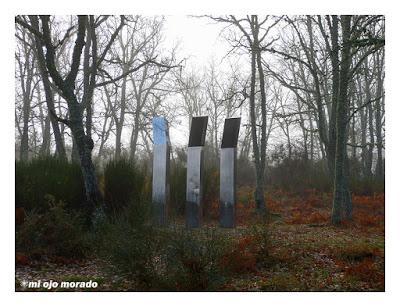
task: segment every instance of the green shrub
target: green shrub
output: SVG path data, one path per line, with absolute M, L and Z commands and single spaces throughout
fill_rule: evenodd
M 371 196 L 375 194 L 373 193 L 384 193 L 385 191 L 385 184 L 384 180 L 380 180 L 375 177 L 368 177 L 366 178 L 361 176 L 357 177 L 353 175 L 350 179 L 350 189 L 354 194 L 358 195 Z
M 175 229 L 169 233 L 168 241 L 166 243 L 165 252 L 165 279 L 164 286 L 166 290 L 195 291 L 209 291 L 218 289 L 225 281 L 224 269 L 221 265 L 221 259 L 230 244 L 230 240 L 215 229 L 188 230 L 182 228 Z
M 278 272 L 273 275 L 268 279 L 260 284 L 260 290 L 263 291 L 299 291 L 303 291 L 304 283 L 301 282 L 297 276 L 288 272 Z
M 134 202 L 124 208 L 112 217 L 108 219 L 108 222 L 104 224 L 97 240 L 99 244 L 98 254 L 103 258 L 110 262 L 118 272 L 120 274 L 136 282 L 139 288 L 152 288 L 157 278 L 157 268 L 158 242 L 155 228 L 151 224 L 151 217 L 152 215 L 151 204 L 146 202 Z
M 33 209 L 41 213 L 45 212 L 48 208 L 48 202 L 45 195 L 51 195 L 56 199 L 65 203 L 66 208 L 78 209 L 82 207 L 86 200 L 83 178 L 80 167 L 78 164 L 58 159 L 54 157 L 39 157 L 28 162 L 16 161 L 15 168 L 15 191 L 16 205 L 23 207 L 28 211 Z
M 151 204 L 146 202 L 140 202 L 129 205 L 113 217 L 109 218 L 108 222 L 103 227 L 98 240 L 98 253 L 102 258 L 111 263 L 116 271 L 121 275 L 133 281 L 138 290 L 207 290 L 214 289 L 224 280 L 219 260 L 225 249 L 227 240 L 222 236 L 218 236 L 215 230 L 201 230 L 191 231 L 178 227 L 157 228 L 152 226 L 152 213 Z
M 106 165 L 104 171 L 104 196 L 107 207 L 111 212 L 117 212 L 128 205 L 131 202 L 140 202 L 149 198 L 149 195 L 144 194 L 145 175 L 143 170 L 136 165 L 134 161 L 126 158 L 122 158 L 117 160 L 110 160 Z
M 81 215 L 67 211 L 63 203 L 55 201 L 54 197 L 49 196 L 47 199 L 49 209 L 44 213 L 30 212 L 27 216 L 25 222 L 16 230 L 16 250 L 25 253 L 31 257 L 52 256 L 56 256 L 72 258 L 80 258 L 84 257 L 89 248 L 84 227 L 83 219 Z
M 267 185 L 275 188 L 288 190 L 289 192 L 300 193 L 307 189 L 313 188 L 325 192 L 331 191 L 332 186 L 332 182 L 324 161 L 308 161 L 299 156 L 290 159 L 288 158 L 284 158 L 277 164 L 268 167 L 267 172 Z
M 326 159 L 306 160 L 303 153 L 297 149 L 293 150 L 290 158 L 282 144 L 276 147 L 269 156 L 266 174 L 266 186 L 275 189 L 282 189 L 289 192 L 296 193 L 301 193 L 306 190 L 315 189 L 322 192 L 332 192 L 333 184 L 333 178 L 330 174 Z M 365 176 L 361 161 L 357 158 L 353 158 L 349 157 L 349 176 L 350 190 L 357 195 L 374 195 L 374 193 L 384 193 L 384 179 L 378 179 L 375 175 Z M 238 174 L 239 178 L 243 177 L 242 170 L 239 169 Z
M 257 271 L 261 264 L 264 268 L 271 261 L 268 250 L 269 246 L 269 238 L 267 225 L 263 224 L 256 224 L 256 225 L 249 227 L 233 240 L 226 250 L 220 262 L 225 275 L 235 275 L 252 274 Z

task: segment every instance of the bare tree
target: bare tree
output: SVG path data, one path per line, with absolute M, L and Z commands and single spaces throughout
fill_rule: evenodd
M 268 42 L 270 31 L 281 20 L 268 16 L 264 16 L 261 21 L 257 15 L 253 15 L 240 18 L 231 15 L 224 17 L 210 17 L 214 20 L 232 25 L 239 34 L 238 39 L 234 33 L 230 39 L 234 49 L 243 48 L 249 53 L 250 59 L 250 92 L 248 96 L 249 100 L 250 121 L 253 151 L 256 174 L 256 187 L 254 195 L 257 209 L 261 214 L 265 214 L 267 210 L 264 194 L 266 158 L 267 132 L 267 109 L 266 107 L 267 101 L 265 85 L 265 76 L 262 64 L 262 51 L 269 47 L 276 39 L 271 39 Z M 259 88 L 260 98 L 260 124 L 257 123 L 256 108 L 256 99 L 257 87 Z M 258 125 L 260 128 L 260 141 L 258 138 Z
M 34 79 L 35 72 L 34 59 L 34 54 L 32 46 L 29 41 L 28 33 L 22 29 L 17 29 L 17 36 L 22 45 L 17 45 L 17 52 L 15 56 L 17 64 L 17 70 L 16 70 L 20 84 L 22 100 L 22 123 L 20 147 L 20 154 L 19 158 L 22 160 L 28 160 L 29 154 L 29 125 L 31 113 L 31 101 L 37 84 Z
M 94 147 L 94 143 L 91 136 L 92 130 L 92 109 L 94 90 L 98 87 L 118 81 L 128 74 L 138 70 L 150 62 L 157 63 L 154 57 L 145 62 L 116 77 L 112 77 L 108 73 L 106 81 L 97 83 L 96 78 L 118 34 L 125 25 L 125 17 L 120 15 L 118 27 L 111 34 L 102 40 L 102 46 L 98 46 L 98 39 L 96 31 L 111 17 L 103 16 L 80 16 L 76 18 L 77 22 L 73 28 L 77 29 L 75 41 L 71 57 L 71 62 L 69 70 L 57 68 L 55 61 L 57 50 L 61 42 L 69 37 L 72 28 L 68 29 L 58 43 L 55 42 L 54 34 L 50 28 L 50 16 L 29 16 L 29 23 L 21 16 L 16 16 L 16 22 L 27 29 L 39 39 L 41 46 L 46 49 L 45 58 L 47 71 L 68 106 L 68 118 L 63 117 L 53 114 L 58 121 L 62 122 L 70 128 L 77 150 L 83 175 L 88 203 L 92 206 L 102 203 L 102 196 L 99 190 L 91 154 Z

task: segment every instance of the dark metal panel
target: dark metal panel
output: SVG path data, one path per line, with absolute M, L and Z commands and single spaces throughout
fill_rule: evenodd
M 206 129 L 207 129 L 208 116 L 202 116 L 200 117 L 194 117 L 192 118 L 190 131 L 189 142 L 188 146 L 191 147 L 200 146 L 204 146 L 205 144 Z
M 223 135 L 222 141 L 221 148 L 230 148 L 237 147 L 238 138 L 241 118 L 226 118 L 225 121 Z

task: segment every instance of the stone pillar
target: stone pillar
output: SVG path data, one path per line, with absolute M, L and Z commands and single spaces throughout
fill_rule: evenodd
M 220 158 L 220 227 L 231 228 L 235 227 L 236 203 L 236 150 L 240 125 L 240 118 L 227 118 L 225 122 L 221 147 Z
M 186 226 L 189 228 L 194 228 L 201 227 L 203 211 L 202 211 L 203 169 L 203 149 L 205 142 L 206 131 L 208 119 L 207 115 L 202 117 L 193 117 L 192 119 L 189 140 L 187 155 L 187 174 L 186 197 L 186 205 L 185 210 Z
M 170 189 L 169 180 L 170 158 L 170 145 L 168 129 L 168 124 L 165 118 L 161 117 L 153 117 L 153 139 L 154 143 L 153 158 L 153 167 L 152 190 L 152 200 L 154 212 L 154 218 L 155 224 L 162 226 L 167 224 L 168 220 L 168 210 Z

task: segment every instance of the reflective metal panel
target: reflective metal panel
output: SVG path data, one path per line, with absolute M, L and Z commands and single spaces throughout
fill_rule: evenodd
M 186 205 L 185 209 L 186 225 L 189 228 L 195 228 L 201 226 L 203 212 L 202 211 L 202 191 L 203 153 L 203 147 L 205 143 L 206 130 L 207 126 L 208 118 L 207 116 L 200 117 L 192 117 L 187 156 L 187 174 L 186 197 Z
M 232 148 L 237 146 L 241 118 L 228 118 L 224 120 L 226 121 L 225 122 L 222 141 L 221 148 Z
M 169 142 L 168 123 L 164 117 L 154 117 L 153 120 L 153 141 L 155 145 L 164 144 L 170 143 Z
M 154 215 L 155 223 L 159 225 L 166 225 L 168 221 L 169 190 L 169 174 L 170 146 L 167 121 L 161 117 L 157 117 L 153 119 L 153 138 L 154 142 L 153 157 L 153 167 L 152 190 L 152 200 L 154 211 Z
M 200 227 L 202 222 L 202 194 L 203 186 L 202 188 L 203 156 L 203 149 L 202 145 L 197 147 L 189 147 L 187 154 L 187 176 L 186 199 L 186 208 L 185 212 L 186 218 L 186 226 L 189 228 L 193 228 Z
M 193 117 L 191 122 L 191 126 L 188 146 L 190 147 L 199 146 L 204 146 L 205 144 L 206 129 L 207 129 L 208 116 L 203 116 L 199 117 Z
M 222 148 L 220 154 L 220 227 L 235 227 L 235 217 L 236 195 L 236 188 L 235 184 L 236 180 L 236 148 Z
M 235 227 L 236 201 L 236 149 L 240 126 L 240 118 L 230 118 L 225 120 L 223 136 L 220 154 L 220 226 L 223 227 L 230 228 Z

